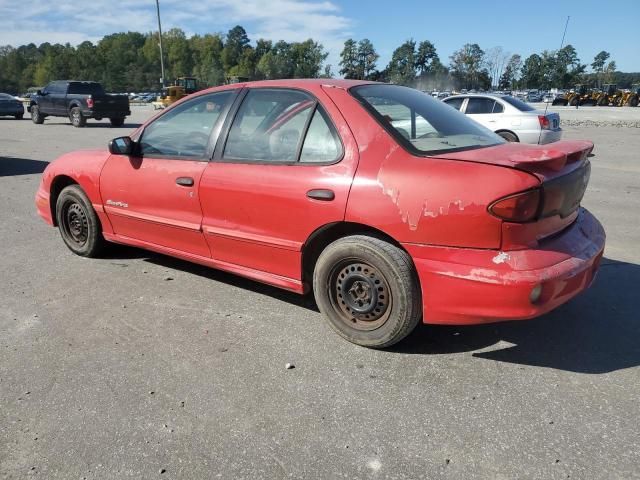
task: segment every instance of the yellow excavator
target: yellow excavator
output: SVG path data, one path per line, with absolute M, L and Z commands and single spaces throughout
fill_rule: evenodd
M 198 80 L 194 77 L 178 77 L 173 84 L 173 85 L 163 88 L 162 95 L 157 98 L 156 102 L 153 102 L 154 108 L 164 108 L 174 103 L 184 97 L 199 90 L 198 84 L 199 84 Z

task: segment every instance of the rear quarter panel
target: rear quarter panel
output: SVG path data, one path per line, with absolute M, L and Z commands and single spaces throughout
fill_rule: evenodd
M 400 243 L 410 243 L 480 248 L 499 248 L 501 243 L 501 221 L 487 213 L 488 205 L 501 197 L 536 186 L 540 182 L 530 174 L 506 167 L 459 160 L 453 159 L 440 159 L 414 156 L 405 151 L 358 103 L 346 90 L 333 88 L 327 90 L 350 124 L 359 149 L 360 160 L 347 205 L 346 220 L 369 225 L 386 233 Z M 481 150 L 477 150 L 475 155 L 481 157 Z

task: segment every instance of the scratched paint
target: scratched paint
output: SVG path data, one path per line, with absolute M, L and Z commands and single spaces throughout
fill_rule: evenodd
M 499 252 L 496 256 L 492 258 L 492 262 L 496 264 L 499 264 L 507 262 L 510 258 L 509 254 L 505 252 Z

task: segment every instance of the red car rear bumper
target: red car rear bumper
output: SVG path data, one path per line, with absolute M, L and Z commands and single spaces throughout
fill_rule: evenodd
M 411 244 L 404 245 L 412 256 L 421 282 L 425 323 L 454 324 L 472 324 L 531 318 L 544 314 L 564 303 L 589 287 L 595 277 L 604 248 L 605 232 L 599 222 L 587 210 L 581 209 L 577 219 L 572 225 L 554 238 L 545 240 L 536 248 L 504 252 L 484 250 L 427 246 Z M 538 301 L 531 302 L 532 290 L 539 285 L 543 288 Z

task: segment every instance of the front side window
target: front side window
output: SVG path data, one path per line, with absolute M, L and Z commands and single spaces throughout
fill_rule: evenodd
M 140 140 L 140 150 L 142 155 L 153 156 L 165 156 L 182 157 L 203 159 L 206 155 L 212 130 L 217 122 L 221 120 L 222 114 L 235 94 L 235 89 L 196 97 L 173 108 L 146 127 Z
M 256 89 L 249 91 L 237 113 L 230 130 L 223 154 L 223 159 L 264 162 L 292 162 L 296 161 L 303 136 L 309 120 L 314 111 L 316 103 L 312 97 L 300 91 L 277 89 Z
M 500 137 L 443 102 L 436 100 L 418 90 L 394 85 L 382 85 L 375 84 L 353 87 L 349 91 L 399 143 L 416 154 L 435 154 L 479 148 L 505 143 Z

